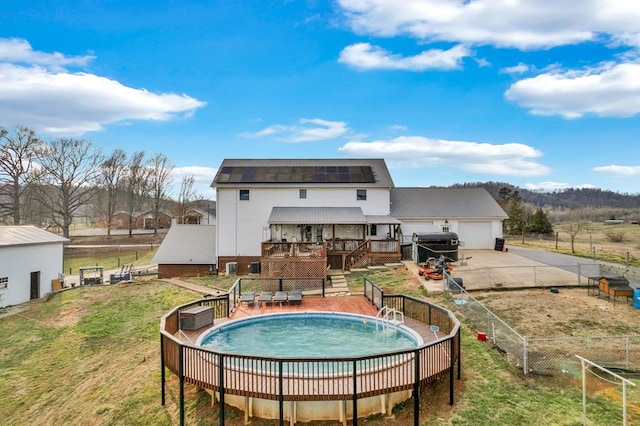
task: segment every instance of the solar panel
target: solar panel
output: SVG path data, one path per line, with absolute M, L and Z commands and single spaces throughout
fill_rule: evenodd
M 285 167 L 281 166 L 273 167 L 240 167 L 226 166 L 221 169 L 216 180 L 219 183 L 322 183 L 330 182 L 331 183 L 375 183 L 375 177 L 371 166 L 299 166 Z

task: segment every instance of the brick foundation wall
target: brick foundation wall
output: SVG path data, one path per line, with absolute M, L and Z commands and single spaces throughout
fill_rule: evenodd
M 192 277 L 207 276 L 216 273 L 216 265 L 200 264 L 158 264 L 158 278 Z
M 219 273 L 223 275 L 226 271 L 226 262 L 238 262 L 238 274 L 249 274 L 249 267 L 250 263 L 256 262 L 260 262 L 261 260 L 260 256 L 221 256 L 218 258 L 219 268 Z

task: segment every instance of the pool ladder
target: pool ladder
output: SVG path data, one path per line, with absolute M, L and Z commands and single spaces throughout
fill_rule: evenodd
M 385 330 L 391 328 L 396 331 L 398 325 L 404 324 L 404 314 L 400 311 L 389 307 L 385 305 L 378 312 L 376 316 L 376 331 L 379 325 Z

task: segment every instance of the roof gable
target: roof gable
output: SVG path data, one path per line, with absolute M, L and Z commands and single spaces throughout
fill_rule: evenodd
M 225 159 L 221 165 L 212 183 L 211 187 L 236 186 L 293 185 L 297 186 L 304 185 L 348 185 L 393 187 L 393 182 L 383 159 Z
M 28 225 L 22 226 L 0 226 L 0 247 L 5 246 L 13 246 L 34 244 L 55 243 L 65 243 L 70 241 L 70 240 L 34 226 Z
M 268 222 L 270 224 L 363 224 L 367 223 L 362 211 L 360 207 L 273 207 Z
M 504 219 L 509 217 L 485 189 L 479 188 L 392 188 L 390 196 L 391 202 L 391 215 L 400 219 L 417 218 L 495 218 Z
M 213 225 L 192 225 L 174 224 L 169 230 L 158 250 L 152 260 L 154 263 L 163 264 L 215 264 L 216 252 L 216 227 Z

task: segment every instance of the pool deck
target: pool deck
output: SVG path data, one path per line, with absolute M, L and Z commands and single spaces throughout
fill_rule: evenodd
M 304 295 L 301 303 L 294 304 L 273 302 L 258 304 L 256 300 L 251 306 L 244 303 L 238 303 L 228 319 L 217 319 L 214 325 L 243 318 L 260 315 L 294 312 L 316 312 L 321 311 L 350 313 L 375 317 L 378 311 L 364 295 L 350 295 L 325 297 Z M 410 318 L 404 318 L 404 324 L 420 335 L 426 343 L 435 340 L 435 336 L 429 326 Z M 212 326 L 208 326 L 197 330 L 179 330 L 176 336 L 184 340 L 194 343 L 202 333 L 208 330 Z M 438 332 L 438 338 L 446 336 L 444 332 Z

